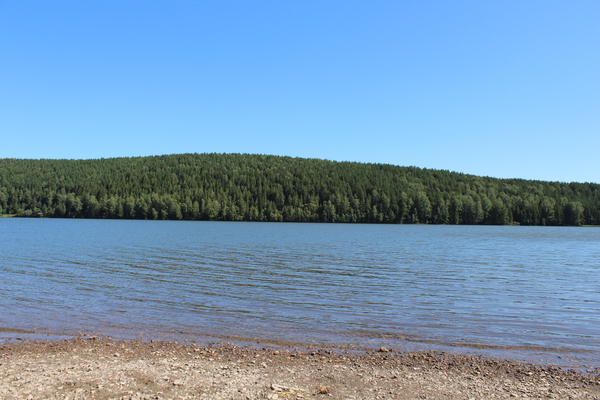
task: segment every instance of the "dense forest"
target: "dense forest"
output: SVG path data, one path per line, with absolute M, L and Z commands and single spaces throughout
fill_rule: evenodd
M 162 156 L 82 160 L 50 160 L 0 159 L 0 213 L 28 217 L 155 219 L 192 220 L 399 223 L 449 224 L 600 225 L 600 185 L 592 183 L 566 183 L 480 177 L 446 171 L 378 164 L 368 164 L 248 154 L 184 154 Z

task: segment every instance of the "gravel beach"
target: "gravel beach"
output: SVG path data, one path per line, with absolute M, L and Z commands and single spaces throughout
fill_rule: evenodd
M 600 399 L 600 370 L 585 373 L 548 366 L 540 366 L 485 358 L 444 353 L 402 353 L 383 348 L 368 352 L 349 352 L 327 349 L 300 349 L 286 346 L 257 348 L 223 344 L 208 346 L 170 342 L 113 341 L 105 338 L 79 338 L 52 342 L 9 343 L 0 347 L 0 399 L 319 399 L 496 399 L 500 398 L 539 399 Z

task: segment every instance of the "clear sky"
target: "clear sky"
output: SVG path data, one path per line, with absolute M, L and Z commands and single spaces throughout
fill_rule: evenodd
M 414 166 L 496 177 L 600 183 L 600 0 L 482 1 L 438 0 L 426 1 L 279 0 L 197 1 L 52 1 L 0 0 L 0 158 L 101 158 L 199 152 L 254 153 Z

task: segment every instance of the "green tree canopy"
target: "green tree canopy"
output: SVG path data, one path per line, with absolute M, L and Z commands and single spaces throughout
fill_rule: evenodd
M 567 225 L 600 224 L 600 185 L 592 183 L 562 183 L 481 177 L 445 171 L 379 164 L 369 164 L 246 154 L 184 154 L 177 155 L 89 160 L 42 160 L 0 159 L 0 211 L 7 214 L 69 218 L 110 218 L 260 221 L 473 224 Z

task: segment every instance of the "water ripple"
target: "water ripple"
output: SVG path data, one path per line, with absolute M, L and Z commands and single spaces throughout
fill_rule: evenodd
M 547 349 L 548 355 L 589 353 L 585 361 L 598 365 L 600 358 L 600 284 L 597 278 L 600 267 L 600 229 L 586 228 L 288 224 L 141 221 L 2 219 L 0 223 L 0 307 L 0 327 L 5 338 L 12 331 L 39 331 L 69 333 L 84 331 L 111 334 L 122 328 L 143 336 L 182 330 L 190 334 L 216 334 L 264 339 L 326 343 L 373 343 L 374 337 L 387 341 L 408 338 L 413 342 L 469 345 L 476 349 L 494 348 Z

